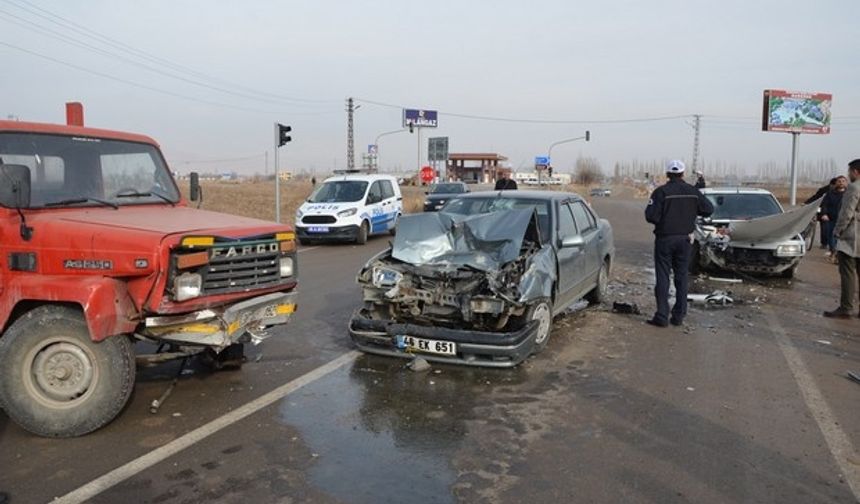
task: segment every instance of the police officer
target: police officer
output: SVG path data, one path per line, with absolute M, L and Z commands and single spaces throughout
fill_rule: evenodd
M 708 216 L 714 212 L 713 205 L 698 189 L 684 181 L 685 164 L 678 160 L 673 160 L 666 165 L 667 183 L 654 190 L 645 211 L 646 220 L 654 226 L 655 242 L 654 253 L 656 282 L 654 290 L 657 304 L 657 309 L 653 317 L 646 322 L 654 326 L 665 327 L 670 323 L 677 326 L 682 325 L 687 306 L 688 270 L 691 253 L 691 234 L 694 230 L 697 215 Z M 674 280 L 676 299 L 670 315 L 669 310 L 669 280 L 670 270 L 674 272 Z

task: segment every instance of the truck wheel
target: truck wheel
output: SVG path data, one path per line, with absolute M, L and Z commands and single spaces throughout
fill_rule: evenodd
M 539 323 L 538 331 L 534 341 L 533 355 L 541 352 L 547 345 L 550 338 L 552 322 L 552 304 L 550 300 L 546 298 L 542 298 L 538 300 L 527 309 L 524 319 L 527 322 L 538 319 Z
M 608 260 L 605 260 L 601 266 L 599 271 L 596 285 L 584 298 L 591 304 L 599 304 L 605 300 L 608 287 L 608 277 L 609 265 Z
M 366 244 L 367 240 L 368 240 L 369 228 L 367 221 L 362 221 L 356 239 L 356 243 L 361 245 Z
M 93 431 L 112 421 L 127 403 L 133 388 L 135 377 L 135 363 L 133 347 L 129 337 L 115 336 L 98 343 L 91 341 L 85 319 L 79 311 L 63 306 L 42 306 L 32 310 L 15 321 L 0 341 L 0 404 L 12 420 L 28 431 L 42 436 L 59 437 L 79 436 Z

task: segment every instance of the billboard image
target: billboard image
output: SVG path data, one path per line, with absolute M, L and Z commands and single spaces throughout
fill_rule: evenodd
M 764 97 L 762 127 L 763 131 L 823 134 L 830 133 L 832 95 L 825 93 L 816 93 L 794 92 L 782 90 L 764 90 Z
M 437 111 L 431 110 L 403 109 L 403 126 L 408 127 L 411 125 L 417 127 L 432 127 L 434 128 L 438 126 L 437 115 Z

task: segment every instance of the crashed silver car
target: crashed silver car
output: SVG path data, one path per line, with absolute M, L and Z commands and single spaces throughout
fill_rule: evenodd
M 359 273 L 357 281 L 363 288 L 363 307 L 354 314 L 349 329 L 353 341 L 362 351 L 409 358 L 418 353 L 430 360 L 496 367 L 513 366 L 545 347 L 549 339 L 553 316 L 584 298 L 597 303 L 604 297 L 614 253 L 612 230 L 607 220 L 599 219 L 579 196 L 571 193 L 514 191 L 472 193 L 450 201 L 440 212 L 402 216 L 393 246 L 371 259 Z
M 770 191 L 754 188 L 708 188 L 700 190 L 714 204 L 715 211 L 709 218 L 699 219 L 694 234 L 693 254 L 689 267 L 694 273 L 704 269 L 730 271 L 755 274 L 776 275 L 791 278 L 809 246 L 809 232 L 814 229 L 813 219 L 818 207 L 817 203 L 808 205 L 786 212 Z

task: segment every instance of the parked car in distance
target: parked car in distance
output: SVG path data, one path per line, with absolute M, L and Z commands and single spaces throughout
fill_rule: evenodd
M 385 233 L 395 234 L 397 221 L 402 213 L 402 194 L 394 176 L 371 174 L 348 174 L 328 178 L 316 188 L 307 200 L 296 212 L 295 221 L 296 236 L 301 244 L 308 244 L 319 241 L 353 241 L 359 244 L 364 244 L 370 235 Z
M 366 352 L 407 358 L 419 354 L 429 360 L 493 367 L 511 367 L 546 347 L 549 340 L 553 317 L 583 298 L 596 303 L 604 299 L 614 255 L 613 233 L 609 222 L 599 218 L 580 196 L 574 193 L 512 190 L 464 194 L 448 202 L 440 212 L 406 215 L 392 246 L 371 259 L 359 272 L 357 280 L 363 290 L 364 306 L 350 319 L 349 332 L 357 347 Z
M 753 241 L 729 236 L 733 224 L 745 222 L 756 222 L 760 219 L 772 218 L 786 212 L 772 193 L 762 188 L 726 188 L 705 188 L 700 190 L 714 205 L 714 212 L 709 218 L 699 218 L 694 233 L 693 253 L 690 263 L 690 271 L 695 273 L 701 270 L 725 270 L 768 275 L 779 275 L 790 279 L 808 248 L 805 232 L 789 232 L 788 236 L 778 228 L 770 230 L 773 226 L 760 225 L 761 233 Z M 809 223 L 801 222 L 800 228 L 814 229 L 810 216 Z
M 462 182 L 446 182 L 442 183 L 434 184 L 426 194 L 424 205 L 424 211 L 437 211 L 449 200 L 455 196 L 469 192 L 468 186 Z
M 610 197 L 611 195 L 611 189 L 607 188 L 593 188 L 590 192 L 590 196 L 595 197 Z

